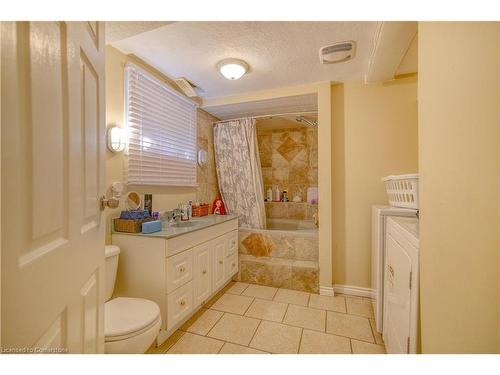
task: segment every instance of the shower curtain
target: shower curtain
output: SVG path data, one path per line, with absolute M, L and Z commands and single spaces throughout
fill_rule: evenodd
M 220 191 L 228 213 L 239 215 L 239 226 L 256 229 L 265 229 L 266 223 L 262 174 L 257 141 L 255 119 L 246 118 L 239 120 L 217 123 L 214 127 L 214 141 L 216 168 Z

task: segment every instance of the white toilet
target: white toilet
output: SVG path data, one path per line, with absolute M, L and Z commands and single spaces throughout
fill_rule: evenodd
M 159 332 L 161 324 L 161 318 L 159 306 L 155 302 L 140 298 L 130 298 L 120 297 L 111 299 L 116 278 L 120 250 L 118 246 L 111 245 L 105 247 L 105 273 L 106 281 L 105 286 L 106 290 L 105 317 L 104 331 L 105 339 L 105 353 L 125 353 L 123 354 L 143 353 L 150 347 L 156 338 Z

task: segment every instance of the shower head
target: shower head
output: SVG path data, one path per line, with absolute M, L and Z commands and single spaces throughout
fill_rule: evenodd
M 318 121 L 316 120 L 310 120 L 306 118 L 303 116 L 297 116 L 295 120 L 300 123 L 304 123 L 306 125 L 310 127 L 317 127 L 318 125 Z

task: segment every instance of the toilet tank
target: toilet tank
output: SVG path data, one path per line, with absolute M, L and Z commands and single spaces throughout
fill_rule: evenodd
M 106 245 L 105 248 L 105 300 L 108 301 L 112 296 L 116 279 L 120 249 L 117 245 Z

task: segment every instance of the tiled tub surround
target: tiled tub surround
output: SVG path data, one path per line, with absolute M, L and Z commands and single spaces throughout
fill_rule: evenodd
M 324 296 L 286 289 L 280 289 L 237 282 L 229 284 L 178 330 L 160 347 L 152 347 L 147 353 L 188 354 L 264 354 L 268 353 L 309 354 L 383 354 L 385 350 L 381 335 L 376 332 L 370 299 L 345 295 Z
M 317 293 L 319 288 L 318 283 L 319 268 L 318 263 L 318 230 L 310 220 L 277 219 L 268 219 L 268 230 L 260 230 L 239 228 L 239 272 L 237 276 L 238 281 L 267 286 L 285 288 L 302 291 Z
M 306 202 L 302 202 L 298 203 L 294 202 L 265 202 L 266 217 L 275 219 L 278 218 L 283 218 L 303 220 L 313 220 L 313 215 L 318 213 L 318 205 L 313 205 Z
M 287 190 L 291 202 L 296 195 L 300 196 L 303 202 L 307 202 L 307 187 L 318 187 L 318 162 L 317 129 L 299 128 L 272 130 L 268 130 L 258 127 L 257 133 L 261 165 L 265 192 L 265 196 L 269 187 L 273 188 L 278 185 L 280 191 Z

